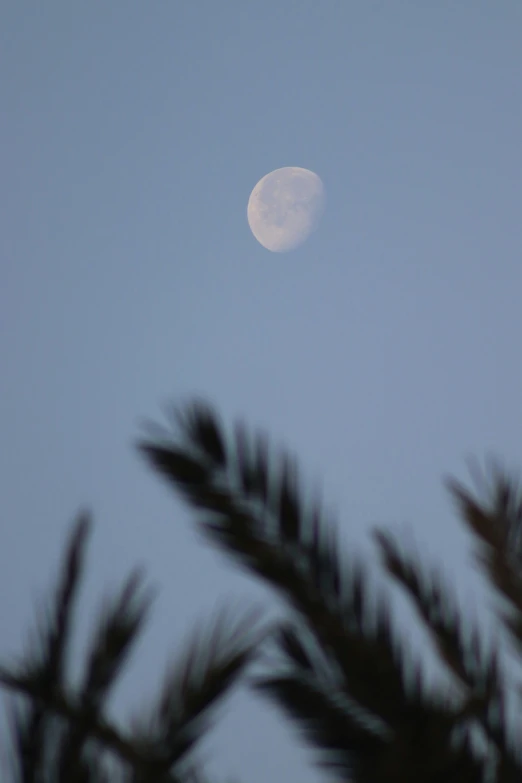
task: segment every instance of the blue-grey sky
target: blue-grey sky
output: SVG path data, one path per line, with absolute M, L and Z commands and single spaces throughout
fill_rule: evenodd
M 307 475 L 321 482 L 348 539 L 359 543 L 372 523 L 409 523 L 428 557 L 444 559 L 454 579 L 471 586 L 465 543 L 440 480 L 449 471 L 466 478 L 465 457 L 495 453 L 519 469 L 522 434 L 521 290 L 522 102 L 522 7 L 519 1 L 322 0 L 139 1 L 26 3 L 13 0 L 4 4 L 0 31 L 2 192 L 0 317 L 1 393 L 0 623 L 3 655 L 21 648 L 40 587 L 50 585 L 65 533 L 78 507 L 88 504 L 96 516 L 78 638 L 84 640 L 97 598 L 141 561 L 160 591 L 153 618 L 117 698 L 122 707 L 139 704 L 157 681 L 167 656 L 197 619 L 209 615 L 220 597 L 261 595 L 258 589 L 198 539 L 185 509 L 141 462 L 132 447 L 141 417 L 159 417 L 161 403 L 203 394 L 230 420 L 238 416 L 267 430 L 298 453 Z M 319 779 L 283 721 L 266 707 L 240 694 L 216 737 L 211 763 L 219 772 L 252 783 L 273 779 L 313 783 Z M 324 181 L 328 204 L 319 228 L 305 245 L 288 254 L 271 254 L 253 239 L 245 217 L 249 193 L 261 176 L 283 165 L 313 169 Z

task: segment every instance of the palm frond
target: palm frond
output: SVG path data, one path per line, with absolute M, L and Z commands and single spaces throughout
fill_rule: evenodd
M 482 500 L 478 499 L 458 481 L 449 478 L 447 484 L 460 512 L 462 521 L 478 540 L 478 549 L 476 559 L 506 603 L 507 609 L 499 613 L 516 647 L 522 653 L 522 490 L 515 480 L 511 478 L 498 466 L 492 465 L 489 478 L 486 474 L 479 475 L 477 479 L 484 496 Z
M 466 620 L 458 607 L 454 596 L 437 571 L 429 569 L 420 562 L 418 554 L 408 556 L 389 533 L 380 529 L 374 532 L 374 538 L 378 545 L 384 566 L 390 575 L 403 587 L 436 646 L 442 659 L 461 687 L 466 689 L 468 697 L 472 695 L 475 700 L 480 696 L 486 704 L 500 688 L 499 665 L 495 651 L 487 651 L 479 629 Z
M 379 546 L 383 562 L 388 572 L 405 590 L 437 649 L 441 660 L 456 679 L 460 688 L 464 693 L 463 705 L 459 712 L 464 721 L 475 721 L 506 762 L 512 755 L 509 745 L 505 704 L 505 687 L 502 681 L 500 665 L 497 651 L 487 648 L 478 627 L 465 618 L 459 609 L 452 593 L 444 583 L 439 573 L 422 566 L 417 555 L 407 556 L 390 534 L 382 530 L 377 530 L 373 535 Z M 513 758 L 513 764 L 521 771 Z
M 522 653 L 522 489 L 514 477 L 510 477 L 498 463 L 492 461 L 484 472 L 471 464 L 476 490 L 476 495 L 454 478 L 447 479 L 447 485 L 459 511 L 461 520 L 475 537 L 478 546 L 475 552 L 475 559 L 502 600 L 503 604 L 497 606 L 497 612 L 517 652 Z M 488 717 L 487 727 L 497 746 L 499 762 L 506 780 L 515 780 L 521 773 L 522 761 L 517 754 L 513 755 L 513 742 L 508 735 L 504 693 L 497 692 Z
M 172 666 L 160 699 L 150 710 L 156 719 L 154 733 L 123 731 L 106 718 L 107 701 L 146 619 L 151 604 L 151 592 L 144 590 L 141 572 L 134 571 L 119 592 L 105 600 L 94 630 L 79 687 L 74 688 L 68 683 L 66 661 L 73 616 L 73 603 L 82 570 L 85 543 L 90 521 L 83 515 L 74 527 L 60 571 L 59 585 L 53 605 L 46 615 L 47 624 L 40 623 L 38 645 L 30 648 L 22 660 L 0 668 L 0 684 L 25 701 L 15 704 L 11 715 L 13 775 L 17 783 L 106 783 L 110 780 L 125 783 L 190 783 L 203 778 L 197 766 L 188 756 L 209 726 L 209 717 L 213 709 L 237 681 L 250 661 L 264 631 L 254 621 L 258 617 L 251 614 L 233 625 L 222 612 L 206 630 L 195 635 L 185 651 Z
M 333 774 L 358 781 L 362 779 L 362 771 L 375 756 L 382 752 L 389 738 L 390 731 L 385 725 L 363 710 L 357 702 L 346 698 L 345 688 L 327 658 L 305 626 L 288 621 L 280 623 L 273 637 L 279 655 L 276 664 L 269 667 L 270 674 L 259 676 L 253 682 L 253 688 L 277 703 L 288 716 L 296 722 L 308 743 L 319 751 L 319 763 Z
M 369 746 L 376 726 L 393 738 L 388 749 L 391 754 L 414 736 L 425 765 L 428 751 L 443 757 L 447 752 L 455 763 L 452 735 L 459 721 L 463 699 L 442 699 L 427 689 L 420 676 L 412 678 L 406 670 L 406 648 L 398 640 L 387 599 L 372 596 L 366 572 L 357 558 L 343 556 L 334 529 L 318 501 L 305 503 L 294 460 L 285 454 L 274 455 L 265 436 L 250 437 L 243 426 L 236 426 L 233 437 L 227 441 L 219 421 L 208 406 L 196 404 L 177 416 L 181 434 L 163 432 L 161 439 L 141 441 L 139 448 L 155 468 L 178 490 L 191 506 L 200 511 L 199 525 L 206 536 L 245 567 L 277 590 L 290 604 L 313 637 L 328 672 L 330 690 L 338 693 L 350 706 L 348 722 L 356 714 L 365 715 Z M 264 680 L 259 687 L 270 693 L 310 731 L 325 752 L 339 744 L 327 719 L 321 730 L 311 727 L 311 701 L 300 703 L 297 683 L 308 682 L 308 700 L 322 698 L 316 694 L 326 693 L 323 672 L 297 636 L 289 633 L 279 637 L 281 648 L 291 661 L 290 668 Z M 199 416 L 224 445 L 217 457 L 200 435 Z M 477 772 L 476 758 L 461 747 L 462 774 L 465 780 Z M 424 740 L 419 733 L 421 725 L 425 727 Z
M 408 688 L 410 698 L 407 711 L 391 726 L 386 726 L 360 707 L 336 681 L 321 655 L 299 627 L 288 622 L 280 627 L 275 639 L 283 659 L 275 673 L 256 679 L 254 687 L 274 700 L 299 727 L 308 743 L 319 751 L 319 763 L 338 779 L 341 774 L 344 779 L 370 783 L 399 780 L 470 781 L 481 781 L 484 763 L 463 736 L 458 744 L 459 725 L 454 700 L 449 690 L 432 691 L 427 686 L 420 666 L 410 674 Z
M 345 709 L 332 698 L 329 692 L 318 688 L 313 679 L 301 677 L 295 674 L 288 674 L 264 679 L 256 684 L 256 689 L 267 694 L 279 704 L 291 718 L 295 720 L 302 730 L 307 741 L 321 751 L 321 764 L 334 774 L 348 779 L 353 775 L 356 780 L 360 780 L 362 770 L 381 755 L 386 744 L 386 739 L 376 731 L 372 731 L 360 724 L 349 711 Z
M 36 635 L 28 649 L 22 666 L 18 668 L 18 677 L 23 680 L 38 681 L 40 694 L 44 696 L 43 700 L 33 701 L 29 709 L 21 709 L 14 712 L 11 720 L 12 739 L 16 752 L 15 775 L 25 783 L 36 783 L 49 739 L 55 728 L 53 717 L 45 703 L 45 696 L 62 687 L 66 677 L 67 656 L 70 644 L 74 606 L 83 570 L 84 550 L 91 523 L 87 514 L 81 514 L 73 527 L 62 561 L 53 605 L 44 609 L 45 623 L 41 622 Z
M 152 766 L 157 774 L 180 768 L 185 769 L 194 747 L 209 728 L 214 709 L 238 682 L 242 674 L 253 659 L 261 640 L 268 631 L 258 625 L 259 612 L 250 612 L 238 621 L 233 621 L 225 610 L 217 614 L 213 622 L 206 624 L 194 633 L 184 652 L 172 661 L 160 694 L 150 709 L 144 711 L 133 720 L 133 736 L 137 744 L 146 749 L 157 760 Z
M 42 770 L 47 769 L 51 780 L 62 781 L 82 780 L 89 771 L 91 783 L 105 779 L 103 752 L 95 752 L 93 742 L 104 751 L 110 751 L 129 765 L 140 769 L 146 760 L 125 736 L 100 714 L 101 699 L 117 674 L 127 650 L 140 628 L 148 601 L 136 596 L 141 586 L 136 575 L 131 576 L 112 608 L 102 614 L 92 648 L 83 690 L 78 696 L 67 683 L 67 651 L 72 623 L 73 599 L 77 591 L 90 521 L 83 515 L 74 527 L 61 570 L 54 610 L 47 611 L 47 625 L 40 624 L 37 641 L 17 663 L 0 667 L 0 684 L 15 694 L 26 697 L 26 703 L 14 711 L 11 719 L 14 775 L 23 783 L 40 783 Z
M 83 758 L 85 747 L 89 740 L 90 728 L 98 723 L 102 708 L 130 652 L 131 647 L 141 630 L 151 604 L 152 593 L 147 594 L 142 590 L 143 580 L 139 571 L 135 571 L 127 580 L 119 595 L 108 601 L 106 606 L 102 608 L 91 644 L 91 649 L 86 666 L 84 680 L 78 700 L 83 715 L 82 722 L 70 725 L 62 741 L 57 763 L 64 781 L 70 779 L 79 759 Z
M 355 561 L 351 562 L 342 557 L 335 535 L 327 525 L 322 509 L 317 503 L 308 510 L 298 494 L 299 483 L 294 461 L 284 454 L 273 458 L 265 438 L 249 438 L 243 427 L 236 428 L 236 443 L 220 453 L 225 460 L 214 460 L 213 455 L 199 434 L 202 428 L 196 424 L 200 415 L 204 423 L 212 419 L 212 430 L 220 430 L 220 423 L 207 406 L 192 405 L 187 413 L 178 417 L 182 423 L 180 440 L 165 435 L 163 442 L 141 442 L 140 449 L 158 470 L 178 488 L 192 506 L 208 513 L 200 520 L 203 530 L 213 541 L 280 592 L 305 619 L 310 629 L 342 670 L 354 697 L 366 708 L 385 720 L 393 720 L 393 716 L 407 707 L 399 646 L 391 628 L 389 608 L 384 605 L 375 613 L 376 621 L 373 630 L 368 622 L 367 579 L 364 569 Z M 221 433 L 219 440 L 224 444 L 227 438 Z
M 31 725 L 31 703 L 28 699 L 29 703 L 9 705 L 13 708 L 9 712 L 9 723 L 11 731 L 10 763 L 11 781 L 15 783 L 39 783 L 43 781 L 51 783 L 108 783 L 115 783 L 117 778 L 110 776 L 105 757 L 92 746 L 88 747 L 82 755 L 75 757 L 65 776 L 60 770 L 56 762 L 56 757 L 63 746 L 66 723 L 55 716 L 48 720 L 47 731 L 37 761 L 27 757 L 26 753 Z
M 118 595 L 108 601 L 106 606 L 102 608 L 92 642 L 81 700 L 90 709 L 98 711 L 107 697 L 129 654 L 132 644 L 142 630 L 152 602 L 152 593 L 143 591 L 143 578 L 141 572 L 137 570 L 130 575 Z

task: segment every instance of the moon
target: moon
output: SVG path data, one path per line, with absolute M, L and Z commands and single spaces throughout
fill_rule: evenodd
M 264 176 L 253 189 L 248 202 L 247 217 L 251 231 L 260 244 L 272 252 L 286 252 L 294 249 L 306 241 L 317 226 L 324 210 L 325 196 L 323 183 L 318 175 L 308 169 L 297 167 L 284 167 L 275 170 Z

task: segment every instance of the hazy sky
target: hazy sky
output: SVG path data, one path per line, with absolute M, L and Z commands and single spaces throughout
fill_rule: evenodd
M 228 421 L 239 415 L 297 451 L 308 476 L 319 480 L 341 519 L 344 536 L 362 546 L 363 532 L 373 523 L 410 524 L 429 558 L 442 559 L 464 587 L 473 581 L 465 564 L 465 543 L 440 480 L 449 471 L 466 479 L 465 457 L 497 453 L 513 467 L 522 468 L 521 253 L 522 139 L 522 7 L 519 0 L 438 0 L 357 0 L 99 1 L 27 3 L 13 0 L 4 4 L 0 32 L 2 192 L 0 318 L 0 403 L 1 463 L 0 599 L 1 656 L 21 648 L 40 587 L 50 586 L 66 530 L 79 507 L 88 503 L 96 516 L 78 638 L 84 640 L 97 600 L 141 561 L 160 590 L 153 619 L 118 694 L 119 706 L 138 705 L 157 681 L 167 656 L 197 619 L 209 615 L 220 597 L 264 595 L 198 539 L 185 509 L 145 467 L 131 446 L 142 417 L 160 417 L 162 403 L 201 394 L 217 405 Z M 214 768 L 247 783 L 319 780 L 290 731 L 270 709 L 240 694 L 216 737 Z M 304 246 L 288 254 L 271 254 L 254 240 L 245 217 L 250 190 L 263 175 L 280 166 L 301 166 L 317 172 L 325 184 L 328 205 L 319 229 Z

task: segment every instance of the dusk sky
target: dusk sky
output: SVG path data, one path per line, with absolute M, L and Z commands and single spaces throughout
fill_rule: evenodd
M 0 27 L 2 197 L 0 315 L 0 499 L 0 660 L 23 649 L 41 590 L 51 588 L 66 535 L 79 508 L 90 507 L 95 521 L 77 630 L 80 654 L 100 599 L 140 562 L 159 591 L 150 623 L 115 697 L 115 714 L 124 716 L 154 693 L 168 658 L 196 623 L 228 599 L 271 601 L 270 595 L 197 537 L 192 515 L 143 462 L 133 446 L 144 418 L 162 419 L 162 405 L 202 396 L 218 408 L 227 424 L 239 417 L 297 453 L 308 481 L 318 483 L 338 517 L 346 545 L 369 554 L 368 532 L 376 523 L 411 530 L 428 563 L 441 561 L 466 602 L 477 604 L 478 589 L 466 539 L 441 481 L 449 473 L 467 481 L 466 458 L 497 455 L 513 470 L 522 470 L 522 93 L 522 5 L 519 0 L 321 0 L 184 0 L 29 3 L 6 0 Z M 240 690 L 232 700 L 209 749 L 209 770 L 240 783 L 316 783 L 323 778 L 287 723 L 269 706 Z M 273 254 L 254 239 L 245 216 L 249 195 L 261 176 L 284 165 L 308 168 L 323 180 L 327 205 L 318 229 L 301 248 Z

